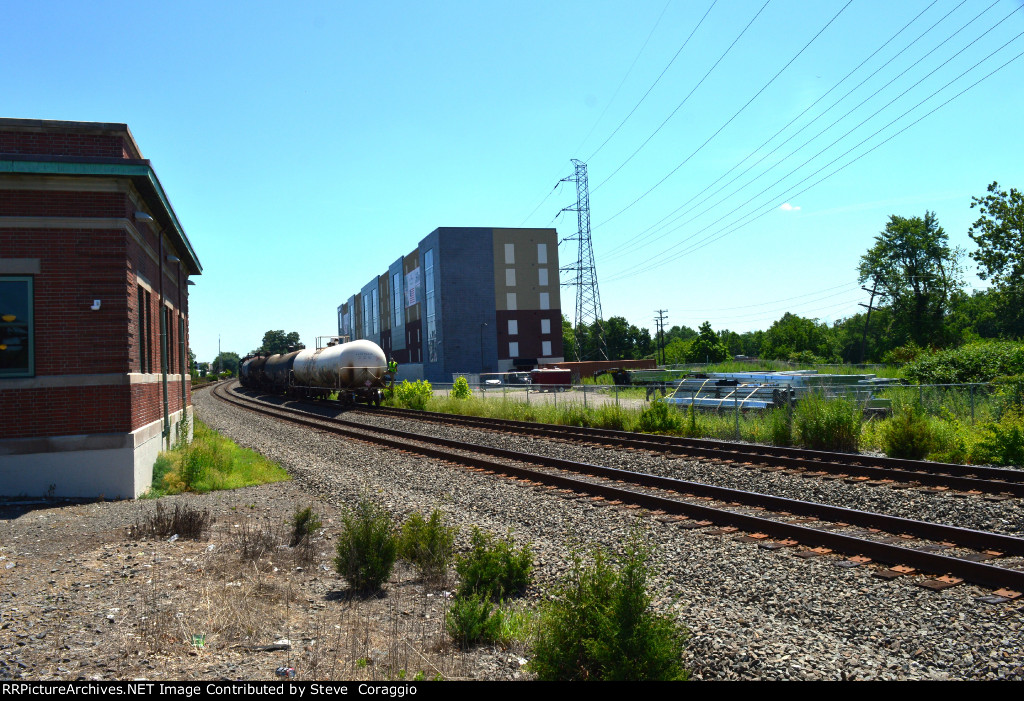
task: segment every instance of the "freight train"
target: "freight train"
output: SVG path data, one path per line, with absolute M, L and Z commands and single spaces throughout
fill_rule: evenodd
M 387 372 L 387 364 L 383 349 L 367 339 L 344 343 L 334 339 L 325 346 L 316 350 L 305 349 L 284 354 L 248 356 L 240 363 L 239 377 L 243 387 L 303 398 L 326 398 L 336 394 L 337 399 L 348 404 L 359 402 L 381 404 L 383 388 L 393 380 Z

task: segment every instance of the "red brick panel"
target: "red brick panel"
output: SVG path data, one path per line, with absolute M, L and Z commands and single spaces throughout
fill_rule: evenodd
M 69 132 L 61 133 L 45 133 L 29 131 L 0 131 L 0 153 L 7 154 L 120 158 L 129 158 L 130 151 L 125 135 L 111 134 L 85 134 Z
M 142 384 L 132 384 L 131 390 L 132 430 L 136 429 L 163 418 L 163 392 L 162 381 Z M 168 414 L 172 415 L 181 409 L 181 386 L 179 381 L 168 379 Z M 187 393 L 187 403 L 191 405 L 191 395 Z
M 0 390 L 0 437 L 14 437 L 19 438 L 102 433 L 122 433 L 131 431 L 129 386 L 100 386 L 92 387 L 47 388 L 23 390 Z
M 0 216 L 75 217 L 96 217 L 129 218 L 134 215 L 134 207 L 126 193 L 118 192 L 44 191 L 16 190 L 0 190 Z
M 120 230 L 100 230 L 2 229 L 0 233 L 3 257 L 40 259 L 40 273 L 34 279 L 34 326 L 36 375 L 45 375 L 129 372 L 129 346 L 125 338 L 129 315 L 125 281 L 126 233 Z M 101 301 L 100 309 L 94 312 L 90 307 L 97 298 Z

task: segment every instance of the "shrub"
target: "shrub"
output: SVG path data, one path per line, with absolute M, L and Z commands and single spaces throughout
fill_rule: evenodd
M 654 573 L 649 550 L 634 536 L 628 544 L 624 558 L 618 568 L 613 567 L 602 550 L 594 550 L 589 565 L 584 566 L 579 558 L 575 558 L 571 573 L 558 589 L 555 598 L 544 607 L 530 666 L 541 680 L 683 680 L 689 676 L 681 664 L 687 631 L 669 619 L 652 611 L 648 584 Z
M 406 408 L 413 409 L 422 410 L 426 408 L 427 403 L 433 395 L 432 387 L 430 383 L 424 380 L 418 380 L 412 383 L 405 379 L 400 385 L 396 386 L 395 391 L 395 397 L 398 403 Z
M 498 539 L 492 534 L 483 532 L 474 526 L 471 535 L 471 551 L 457 558 L 455 568 L 460 578 L 458 596 L 464 599 L 476 593 L 497 601 L 522 592 L 531 582 L 533 558 L 528 545 L 516 549 L 510 533 L 505 539 Z
M 316 531 L 322 527 L 322 523 L 317 513 L 313 512 L 311 505 L 303 509 L 297 508 L 291 519 L 292 527 L 292 532 L 290 542 L 290 547 L 295 547 L 308 540 Z
M 923 384 L 936 384 L 982 382 L 987 382 L 997 377 L 1024 373 L 1024 344 L 1018 342 L 1000 341 L 982 341 L 968 344 L 959 348 L 936 352 L 922 356 L 904 368 L 906 377 L 912 381 Z
M 999 421 L 989 423 L 982 428 L 981 435 L 971 452 L 971 462 L 1003 465 L 1024 466 L 1024 413 L 1019 409 L 1013 409 L 1004 412 Z
M 778 408 L 768 412 L 765 417 L 765 422 L 767 426 L 767 439 L 770 444 L 780 446 L 788 446 L 792 445 L 793 439 L 793 423 L 792 416 L 788 410 L 783 408 Z
M 897 407 L 893 415 L 881 428 L 881 440 L 883 450 L 889 457 L 919 460 L 923 459 L 932 451 L 934 444 L 932 433 L 928 420 L 919 406 L 912 403 L 905 403 Z
M 465 377 L 461 376 L 455 380 L 449 396 L 454 399 L 464 400 L 470 398 L 472 395 L 472 391 Z
M 795 410 L 794 425 L 800 444 L 811 449 L 854 452 L 858 450 L 862 416 L 861 410 L 856 401 L 843 397 L 827 398 L 817 393 L 809 393 L 798 402 Z
M 414 513 L 402 527 L 399 543 L 399 555 L 417 566 L 425 579 L 437 579 L 445 575 L 453 556 L 455 537 L 459 528 L 446 526 L 443 522 L 443 514 L 435 509 L 427 520 L 419 513 Z
M 637 427 L 641 432 L 656 433 L 679 430 L 682 425 L 681 417 L 663 398 L 655 397 L 648 406 L 641 411 Z
M 364 592 L 379 590 L 390 575 L 397 555 L 397 539 L 392 518 L 384 508 L 365 499 L 357 505 L 354 510 L 344 515 L 342 528 L 336 548 L 337 556 L 334 561 L 338 573 L 346 579 L 354 590 Z
M 501 628 L 501 613 L 493 613 L 494 605 L 487 596 L 477 593 L 464 597 L 457 597 L 453 600 L 445 618 L 447 629 L 455 642 L 465 649 L 479 642 L 492 642 L 498 638 Z
M 593 425 L 600 428 L 612 430 L 626 430 L 631 422 L 629 414 L 619 406 L 612 404 L 605 404 L 600 406 L 595 410 L 593 420 Z

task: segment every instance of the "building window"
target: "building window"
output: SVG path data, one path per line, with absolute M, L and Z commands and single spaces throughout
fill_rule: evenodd
M 514 243 L 504 243 L 505 255 L 505 263 L 510 265 L 515 263 L 514 248 Z
M 426 306 L 426 325 L 428 362 L 438 362 L 437 337 L 435 307 L 435 294 L 433 270 L 433 249 L 428 249 L 424 255 L 425 296 Z
M 403 325 L 404 308 L 402 286 L 402 273 L 394 273 L 392 281 L 394 302 L 393 307 L 394 322 L 393 326 L 396 328 Z
M 537 255 L 539 264 L 547 264 L 547 245 L 540 242 L 537 246 Z
M 506 286 L 516 286 L 515 268 L 506 268 L 505 272 L 506 282 Z
M 541 319 L 541 334 L 551 334 L 551 319 Z
M 509 354 L 511 358 L 515 358 L 519 356 L 519 342 L 509 342 Z
M 542 341 L 542 356 L 547 357 L 551 357 L 551 350 L 552 346 L 551 341 Z
M 33 376 L 34 370 L 33 277 L 0 277 L 0 377 Z
M 543 292 L 540 295 L 540 310 L 546 310 L 550 309 L 550 297 L 549 293 Z
M 139 369 L 140 373 L 152 373 L 152 368 L 151 350 L 152 336 L 151 309 L 151 293 L 139 284 L 138 289 L 138 326 L 140 364 Z
M 539 286 L 548 286 L 548 268 L 538 268 Z
M 518 322 L 514 319 L 510 319 L 508 322 L 508 335 L 518 335 Z
M 506 306 L 507 310 L 512 311 L 517 311 L 517 298 L 516 293 L 507 293 L 507 302 Z
M 372 308 L 371 313 L 372 333 L 376 335 L 379 331 L 379 323 L 380 313 L 378 295 L 378 288 L 371 289 L 371 296 Z

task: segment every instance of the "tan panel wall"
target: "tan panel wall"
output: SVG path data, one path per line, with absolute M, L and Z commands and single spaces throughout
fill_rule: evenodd
M 507 293 L 516 293 L 516 310 L 540 310 L 540 293 L 545 292 L 549 293 L 549 309 L 561 309 L 558 268 L 557 233 L 555 229 L 497 229 L 493 230 L 493 256 L 495 276 L 495 295 L 496 309 L 500 311 L 509 310 Z M 545 244 L 547 249 L 547 263 L 538 262 L 538 244 Z M 513 244 L 514 263 L 506 263 L 506 244 Z M 539 268 L 547 269 L 548 285 L 540 285 Z M 515 284 L 511 286 L 507 284 L 507 269 L 514 272 Z
M 403 265 L 403 275 L 406 275 L 419 266 L 419 250 L 418 248 L 404 258 Z M 405 312 L 406 314 L 405 319 L 407 324 L 420 320 L 421 308 L 422 301 L 418 301 L 415 305 L 406 308 Z M 421 282 L 418 294 L 421 296 L 426 293 L 422 283 L 422 270 L 421 273 Z

